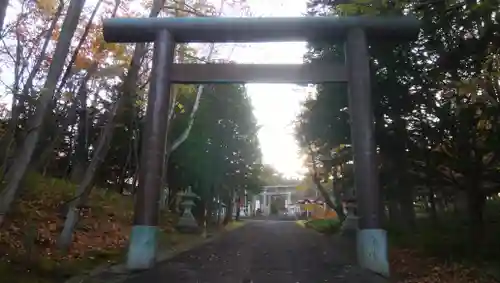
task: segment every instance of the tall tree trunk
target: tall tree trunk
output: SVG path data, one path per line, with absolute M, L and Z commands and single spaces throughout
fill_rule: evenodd
M 59 39 L 56 45 L 52 62 L 49 68 L 46 80 L 40 95 L 34 116 L 30 118 L 26 136 L 20 151 L 16 155 L 13 166 L 7 172 L 6 177 L 7 185 L 0 194 L 0 225 L 3 223 L 5 216 L 8 212 L 16 196 L 22 180 L 30 163 L 34 151 L 39 139 L 44 120 L 47 115 L 57 84 L 59 78 L 63 70 L 66 58 L 68 54 L 72 39 L 78 24 L 85 0 L 71 0 L 68 9 L 66 17 L 62 25 Z
M 88 126 L 87 105 L 86 106 L 87 98 L 87 92 L 85 84 L 88 82 L 86 80 L 81 86 L 77 96 L 79 106 L 77 111 L 78 119 L 77 135 L 76 140 L 74 162 L 72 166 L 72 170 L 70 175 L 71 181 L 76 183 L 80 182 L 83 176 L 88 160 L 88 153 L 87 130 Z
M 178 203 L 179 198 L 178 195 L 180 191 L 179 187 L 173 186 L 175 187 L 169 187 L 168 207 L 169 211 L 176 213 L 177 211 L 178 213 L 178 207 L 179 201 Z
M 66 129 L 75 124 L 79 113 L 81 118 L 82 100 L 84 100 L 84 109 L 85 117 L 87 116 L 86 107 L 87 93 L 86 84 L 97 69 L 98 62 L 94 60 L 91 66 L 87 71 L 85 77 L 81 80 L 77 95 L 72 100 L 72 104 L 68 112 L 67 119 L 63 120 L 63 126 L 60 127 L 51 143 L 47 146 L 35 163 L 34 168 L 39 168 L 47 163 L 48 159 L 52 153 L 54 148 L 58 146 L 61 141 L 61 137 Z M 95 17 L 103 0 L 99 0 L 95 6 L 78 44 L 73 53 L 68 66 L 65 71 L 55 95 L 54 100 L 58 99 L 62 90 L 70 76 L 72 68 L 81 49 L 87 38 L 93 23 Z M 80 169 L 80 179 L 74 178 L 72 174 L 70 179 L 75 183 L 79 182 L 86 167 Z M 117 1 L 111 17 L 115 17 L 121 1 Z M 97 54 L 99 54 L 104 48 L 103 44 L 101 44 L 98 49 Z M 76 157 L 82 152 L 78 152 L 78 142 L 77 147 Z M 87 148 L 85 154 L 88 159 Z M 87 121 L 86 120 L 82 122 L 86 125 Z M 73 164 L 72 170 L 73 172 L 75 166 Z M 76 139 L 80 138 L 79 133 Z M 68 152 L 72 152 L 70 148 Z
M 408 136 L 407 127 L 407 122 L 403 119 L 401 114 L 394 118 L 396 138 L 395 139 L 395 150 L 394 148 L 395 156 L 394 172 L 397 172 L 397 187 L 396 187 L 400 209 L 403 219 L 403 227 L 409 231 L 414 231 L 416 224 L 416 220 L 414 204 L 414 190 L 409 181 L 408 171 L 409 167 L 407 149 L 407 141 L 404 137 Z
M 72 73 L 73 68 L 76 62 L 81 49 L 84 44 L 87 40 L 88 35 L 91 29 L 94 25 L 93 23 L 99 9 L 103 1 L 104 0 L 98 0 L 86 25 L 83 33 L 70 59 L 66 69 L 62 77 L 57 90 L 56 95 L 57 97 L 61 93 Z M 115 7 L 111 17 L 115 17 L 118 8 L 122 0 L 117 0 L 119 1 L 115 1 Z M 103 44 L 101 44 L 98 49 L 97 54 L 103 51 Z
M 8 126 L 7 133 L 2 140 L 3 143 L 1 148 L 5 149 L 3 158 L 3 166 L 2 175 L 4 175 L 8 167 L 8 161 L 11 153 L 11 149 L 14 143 L 14 141 L 17 131 L 17 119 L 13 122 L 16 116 L 14 112 L 15 112 L 16 104 L 19 98 L 20 92 L 19 90 L 23 73 L 25 61 L 23 54 L 23 44 L 21 43 L 20 32 L 16 31 L 16 48 L 15 55 L 14 74 L 14 78 L 12 94 L 12 99 L 11 110 L 12 108 L 10 123 L 9 121 Z M 19 28 L 19 21 L 15 27 L 17 31 Z
M 389 198 L 388 204 L 389 220 L 394 223 L 399 224 L 403 222 L 401 215 L 400 207 L 396 199 L 391 198 L 390 200 Z
M 204 203 L 204 212 L 202 226 L 203 224 L 202 231 L 202 236 L 203 238 L 207 238 L 208 234 L 208 218 L 209 216 L 207 207 L 208 203 L 206 200 Z
M 232 219 L 233 206 L 234 204 L 232 192 L 231 190 L 228 194 L 227 198 L 225 199 L 226 205 L 226 209 L 223 221 L 223 225 L 227 225 Z
M 137 82 L 139 77 L 139 73 L 143 56 L 146 54 L 146 47 L 145 43 L 139 43 L 135 45 L 134 50 L 129 67 L 120 89 L 121 95 L 125 100 L 117 112 L 122 113 L 129 109 L 133 110 L 136 109 L 135 103 L 136 101 L 135 93 L 137 88 Z M 154 0 L 149 16 L 151 18 L 157 17 L 163 8 L 165 4 L 165 0 Z M 138 182 L 138 174 L 135 175 L 134 183 Z M 137 174 L 141 168 L 138 167 L 137 166 Z M 136 186 L 134 184 L 134 195 Z
M 453 199 L 453 203 L 454 211 L 457 215 L 458 216 L 464 218 L 468 218 L 466 217 L 471 215 L 467 215 L 467 213 L 471 210 L 467 211 L 472 207 L 470 205 L 469 194 L 468 192 L 463 190 L 459 190 L 455 195 Z
M 131 159 L 132 157 L 132 149 L 130 146 L 129 149 L 125 163 L 126 164 L 124 164 L 117 181 L 117 191 L 122 195 L 125 190 L 126 186 L 127 172 L 129 172 Z
M 220 223 L 221 211 L 221 200 L 219 196 L 217 198 L 217 206 L 216 210 L 217 209 L 216 213 L 217 213 L 216 221 L 216 225 L 217 227 Z
M 205 85 L 202 84 L 197 86 L 197 92 L 194 104 L 189 116 L 188 125 L 178 138 L 170 142 L 168 138 L 170 128 L 175 107 L 177 94 L 177 90 L 175 89 L 170 93 L 171 97 L 169 113 L 167 115 L 168 121 L 165 142 L 165 153 L 163 165 L 164 170 L 162 172 L 162 183 L 164 187 L 168 186 L 166 178 L 168 165 L 168 159 L 172 152 L 176 150 L 188 137 L 192 128 L 197 111 L 201 100 L 201 96 L 204 90 Z M 183 12 L 185 11 L 185 0 L 178 0 L 175 9 L 175 13 L 176 17 L 183 16 Z M 206 61 L 210 61 L 211 60 L 215 50 L 215 45 L 213 42 L 210 46 Z M 179 61 L 181 64 L 184 60 L 184 55 L 185 48 L 181 45 L 179 48 Z M 220 5 L 219 16 L 223 14 L 224 0 L 221 0 Z M 161 189 L 161 199 L 164 199 L 165 190 Z
M 238 221 L 240 220 L 241 206 L 241 196 L 238 196 L 236 205 L 237 205 L 236 209 L 236 213 L 235 220 Z
M 7 9 L 9 5 L 9 0 L 0 0 L 0 32 L 2 32 Z
M 342 201 L 342 192 L 344 188 L 343 187 L 341 183 L 339 181 L 336 185 L 335 178 L 332 182 L 333 201 L 334 203 L 335 209 L 334 209 L 338 216 L 341 221 L 346 217 L 345 213 L 344 212 L 344 207 Z
M 478 186 L 468 187 L 467 196 L 467 206 L 470 226 L 469 227 L 471 233 L 471 237 L 474 242 L 474 245 L 478 245 L 482 243 L 483 236 L 484 232 L 484 208 L 486 201 L 486 197 L 482 193 Z
M 386 195 L 387 193 L 382 184 L 379 185 L 380 189 L 380 197 L 379 208 L 380 220 L 383 226 L 385 226 L 388 222 L 388 216 L 386 212 Z
M 408 181 L 407 171 L 406 168 L 408 168 L 406 160 L 404 159 L 406 155 L 404 153 L 400 153 L 401 158 L 395 165 L 395 172 L 399 172 L 396 177 L 397 179 L 395 190 L 397 196 L 397 200 L 399 205 L 399 211 L 401 214 L 402 221 L 400 224 L 405 230 L 409 231 L 413 231 L 416 226 L 416 220 L 414 204 L 414 191 Z
M 434 224 L 437 224 L 438 220 L 436 204 L 434 188 L 433 186 L 429 186 L 428 198 L 429 206 L 429 211 L 431 219 Z
M 53 32 L 55 29 L 64 9 L 64 3 L 61 1 L 47 31 L 44 39 L 44 43 L 41 49 L 41 53 L 35 61 L 35 64 L 29 73 L 21 93 L 14 93 L 12 107 L 11 118 L 8 125 L 8 129 L 7 133 L 1 142 L 1 147 L 5 150 L 3 158 L 5 160 L 3 164 L 4 170 L 5 172 L 8 168 L 6 160 L 9 158 L 11 147 L 16 136 L 21 114 L 24 111 L 25 103 L 30 95 L 33 86 L 34 80 L 40 69 L 42 64 L 46 58 L 47 51 Z
M 331 196 L 326 189 L 322 186 L 321 181 L 318 175 L 318 172 L 316 164 L 316 155 L 313 150 L 311 145 L 309 145 L 309 153 L 311 156 L 312 161 L 313 173 L 311 176 L 314 183 L 316 185 L 317 191 L 319 191 L 328 206 L 329 207 L 335 211 L 339 217 L 342 221 L 345 217 L 345 216 L 342 205 L 341 204 L 339 208 L 333 201 Z
M 214 221 L 213 217 L 214 211 L 214 200 L 213 202 L 214 197 L 213 192 L 214 192 L 214 188 L 215 187 L 211 186 L 207 195 L 208 195 L 207 200 L 207 208 L 206 206 L 207 212 L 207 225 L 213 225 L 213 221 Z
M 415 229 L 416 222 L 415 219 L 415 211 L 414 207 L 412 189 L 408 188 L 399 188 L 400 192 L 399 199 L 400 210 L 403 220 L 404 228 L 410 230 L 410 231 Z
M 80 182 L 85 171 L 85 167 L 88 161 L 87 127 L 88 122 L 87 111 L 87 94 L 88 94 L 86 85 L 92 76 L 96 71 L 99 63 L 98 60 L 94 60 L 86 75 L 82 81 L 75 101 L 78 106 L 77 110 L 78 120 L 77 134 L 75 146 L 75 154 L 73 160 L 74 162 L 70 176 L 71 181 L 76 183 Z M 103 0 L 99 0 L 96 4 L 91 15 L 76 49 L 73 54 L 69 64 L 64 74 L 58 90 L 58 92 L 61 92 L 67 80 L 70 76 L 72 72 L 73 66 L 93 24 L 93 21 Z M 116 1 L 112 17 L 115 17 L 121 1 Z M 101 43 L 96 53 L 99 54 L 104 50 L 104 45 Z
M 190 133 L 192 127 L 194 123 L 194 119 L 200 103 L 202 93 L 203 93 L 205 85 L 202 84 L 197 86 L 197 93 L 194 104 L 189 116 L 188 124 L 186 128 L 177 139 L 172 142 L 171 145 L 167 151 L 167 155 L 176 150 L 188 137 Z M 211 42 L 208 54 L 205 61 L 210 62 L 215 52 L 215 44 Z M 172 96 L 171 107 L 168 114 L 169 119 L 173 117 L 175 102 L 176 104 L 176 95 Z M 222 16 L 225 0 L 221 0 L 219 9 L 218 16 Z M 183 11 L 185 6 L 185 0 L 180 0 L 178 7 L 178 11 Z M 184 55 L 183 48 L 181 48 L 182 56 Z M 167 144 L 168 139 L 165 139 Z M 184 57 L 180 58 L 184 60 Z
M 49 162 L 51 157 L 53 156 L 54 150 L 60 143 L 63 137 L 62 137 L 64 130 L 69 128 L 76 120 L 76 116 L 77 108 L 76 103 L 73 102 L 68 110 L 67 117 L 62 121 L 62 126 L 58 128 L 52 140 L 44 149 L 40 155 L 35 157 L 35 158 L 31 163 L 31 167 L 36 170 L 40 170 L 45 167 L 46 167 Z M 71 145 L 67 152 L 71 153 Z
M 76 197 L 71 201 L 64 224 L 64 227 L 60 235 L 58 242 L 58 247 L 62 249 L 67 249 L 71 245 L 73 232 L 78 222 L 79 214 L 79 209 L 87 200 L 90 193 L 91 193 L 93 180 L 96 172 L 99 166 L 104 159 L 108 151 L 110 142 L 112 138 L 112 133 L 115 125 L 114 120 L 117 110 L 123 102 L 123 98 L 119 98 L 108 114 L 108 122 L 104 128 L 97 142 L 96 150 L 94 153 L 91 161 L 85 172 L 84 176 L 76 192 Z

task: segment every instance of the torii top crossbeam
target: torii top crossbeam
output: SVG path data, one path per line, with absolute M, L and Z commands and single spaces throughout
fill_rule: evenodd
M 419 23 L 416 18 L 407 16 L 385 17 L 368 16 L 336 17 L 330 16 L 326 17 L 285 17 L 273 18 L 269 17 L 263 18 L 208 17 L 156 18 L 116 18 L 104 20 L 104 39 L 108 42 L 136 43 L 141 42 L 153 42 L 158 32 L 165 29 L 169 31 L 176 43 L 193 42 L 266 42 L 289 41 L 322 41 L 343 40 L 348 30 L 352 28 L 361 28 L 365 30 L 368 38 L 405 40 L 414 39 L 419 29 Z
M 164 95 L 170 91 L 172 83 L 228 83 L 272 80 L 282 82 L 304 82 L 315 83 L 347 81 L 349 89 L 349 109 L 354 156 L 357 201 L 360 215 L 357 236 L 358 257 L 362 266 L 378 273 L 388 275 L 389 271 L 386 244 L 386 234 L 380 227 L 379 192 L 373 127 L 369 59 L 367 38 L 386 41 L 400 41 L 413 40 L 419 32 L 419 23 L 416 18 L 404 16 L 392 17 L 359 16 L 353 17 L 248 18 L 189 17 L 185 18 L 126 18 L 105 20 L 103 27 L 104 39 L 108 42 L 132 43 L 141 42 L 154 42 L 153 73 L 149 89 L 145 128 L 141 156 L 141 168 L 135 205 L 134 226 L 131 237 L 127 263 L 130 269 L 147 269 L 156 263 L 155 257 L 160 193 L 168 121 L 165 115 L 170 108 L 170 96 Z M 278 41 L 314 41 L 339 43 L 345 41 L 346 59 L 344 65 L 328 68 L 310 63 L 301 67 L 279 66 L 239 66 L 235 64 L 202 64 L 196 65 L 174 64 L 175 43 L 198 42 L 273 42 Z M 194 219 L 186 222 L 187 227 L 197 226 Z

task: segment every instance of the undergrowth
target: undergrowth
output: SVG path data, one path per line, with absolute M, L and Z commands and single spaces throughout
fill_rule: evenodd
M 67 278 L 92 269 L 99 265 L 116 263 L 123 260 L 132 222 L 133 210 L 133 197 L 122 195 L 114 191 L 102 189 L 93 189 L 86 206 L 80 209 L 80 220 L 74 232 L 72 244 L 68 251 L 63 253 L 56 249 L 56 241 L 62 228 L 68 201 L 74 197 L 76 189 L 75 185 L 63 180 L 47 178 L 31 173 L 24 180 L 22 194 L 0 230 L 0 277 L 3 281 L 11 283 L 31 283 L 60 282 Z M 161 237 L 163 245 L 174 245 L 182 240 L 181 236 L 176 234 L 172 224 L 174 220 L 171 215 L 163 215 L 161 226 L 163 232 Z
M 443 213 L 439 215 L 437 223 L 428 217 L 417 218 L 417 228 L 410 232 L 406 232 L 393 225 L 388 225 L 389 237 L 391 249 L 391 263 L 399 275 L 406 278 L 406 282 L 451 282 L 455 283 L 468 282 L 500 282 L 500 243 L 497 238 L 500 233 L 500 224 L 498 220 L 500 213 L 500 202 L 489 202 L 485 210 L 485 225 L 481 240 L 473 239 L 474 232 L 469 221 L 453 213 Z
M 304 223 L 305 227 L 310 228 L 324 234 L 332 234 L 336 233 L 340 230 L 341 226 L 342 223 L 337 219 L 333 219 L 329 218 L 330 219 L 315 219 L 307 221 Z

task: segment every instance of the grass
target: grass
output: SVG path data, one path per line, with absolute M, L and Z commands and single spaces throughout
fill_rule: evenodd
M 314 230 L 324 234 L 334 234 L 340 231 L 341 225 L 342 223 L 337 219 L 333 219 L 329 218 L 331 219 L 315 219 L 302 222 L 298 223 L 300 225 Z
M 241 227 L 245 225 L 245 222 L 241 221 L 237 221 L 235 220 L 230 222 L 223 228 L 227 231 L 230 231 Z
M 306 220 L 298 220 L 297 219 L 296 224 L 304 228 L 306 228 L 305 223 L 308 221 Z

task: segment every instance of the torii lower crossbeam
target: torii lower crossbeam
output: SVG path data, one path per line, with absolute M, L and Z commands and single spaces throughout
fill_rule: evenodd
M 373 114 L 370 90 L 368 43 L 375 44 L 377 40 L 390 41 L 413 40 L 419 31 L 419 23 L 415 18 L 402 16 L 392 17 L 361 16 L 355 17 L 250 18 L 216 18 L 210 17 L 119 19 L 109 19 L 104 22 L 104 39 L 109 42 L 154 42 L 153 76 L 149 90 L 145 128 L 141 156 L 139 187 L 137 191 L 134 224 L 130 242 L 127 264 L 130 269 L 147 269 L 155 264 L 156 242 L 163 161 L 169 103 L 168 93 L 172 83 L 214 83 L 285 82 L 315 83 L 347 81 L 349 88 L 349 110 L 351 121 L 351 135 L 354 153 L 354 171 L 359 217 L 359 229 L 357 235 L 357 245 L 358 259 L 362 267 L 384 275 L 389 275 L 386 232 L 380 226 L 379 202 L 380 198 L 373 125 Z M 339 66 L 316 66 L 309 65 L 289 67 L 278 66 L 198 65 L 173 65 L 175 43 L 202 42 L 268 42 L 273 41 L 312 41 L 333 42 L 346 41 L 346 64 Z

